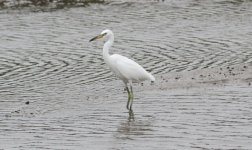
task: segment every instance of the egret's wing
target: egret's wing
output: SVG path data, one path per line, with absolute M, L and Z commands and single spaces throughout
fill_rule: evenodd
M 129 80 L 136 81 L 140 81 L 145 80 L 150 78 L 148 72 L 144 70 L 145 69 L 134 61 L 126 57 L 116 54 L 115 54 L 111 56 L 113 60 L 114 65 L 113 70 L 115 70 L 116 74 L 121 78 L 123 78 Z

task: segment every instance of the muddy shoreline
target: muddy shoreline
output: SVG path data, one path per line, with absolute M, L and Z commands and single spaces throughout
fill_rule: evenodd
M 191 88 L 199 88 L 209 86 L 222 86 L 236 84 L 244 84 L 248 86 L 251 86 L 252 82 L 252 63 L 243 63 L 245 64 L 233 65 L 229 66 L 212 68 L 208 68 L 197 70 L 190 71 L 176 72 L 169 73 L 165 75 L 157 76 L 157 81 L 153 84 L 155 85 L 148 86 L 148 83 L 143 85 L 147 88 L 163 90 L 178 89 L 182 89 L 187 88 L 188 90 Z

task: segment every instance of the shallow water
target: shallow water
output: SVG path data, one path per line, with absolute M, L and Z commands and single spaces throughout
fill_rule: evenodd
M 228 85 L 221 87 L 213 87 L 166 90 L 155 89 L 149 90 L 144 90 L 135 85 L 134 119 L 130 118 L 125 106 L 127 94 L 123 90 L 123 85 L 112 74 L 104 63 L 101 55 L 102 51 L 102 42 L 89 43 L 88 40 L 106 28 L 112 29 L 115 33 L 115 43 L 110 53 L 119 53 L 134 59 L 157 77 L 172 72 L 184 72 L 206 68 L 212 68 L 252 62 L 252 25 L 252 1 L 187 1 L 143 2 L 112 2 L 108 4 L 93 4 L 88 7 L 64 9 L 51 12 L 43 12 L 33 13 L 26 10 L 0 10 L 0 17 L 0 112 L 0 149 L 128 149 L 250 149 L 252 145 L 251 87 L 244 84 Z M 29 105 L 25 104 L 29 100 Z

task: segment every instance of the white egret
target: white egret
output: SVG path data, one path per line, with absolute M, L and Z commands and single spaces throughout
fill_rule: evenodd
M 91 39 L 90 42 L 99 39 L 103 38 L 105 41 L 105 43 L 103 47 L 103 57 L 105 62 L 109 67 L 112 72 L 124 82 L 126 89 L 128 93 L 128 99 L 127 106 L 126 106 L 128 110 L 132 111 L 133 97 L 132 81 L 133 82 L 140 82 L 146 80 L 150 80 L 154 82 L 155 80 L 154 76 L 147 72 L 144 68 L 134 61 L 126 57 L 116 54 L 110 55 L 109 52 L 109 48 L 113 45 L 114 39 L 114 35 L 112 31 L 107 29 L 107 30 L 102 31 L 99 35 Z

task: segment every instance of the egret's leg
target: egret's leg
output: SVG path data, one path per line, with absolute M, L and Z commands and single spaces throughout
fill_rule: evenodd
M 131 83 L 130 86 L 131 98 L 130 110 L 132 111 L 133 99 L 134 98 L 133 93 L 133 89 Z
M 131 97 L 131 96 L 128 86 L 126 86 L 126 89 L 128 93 L 128 100 L 126 108 L 129 110 L 129 105 Z

